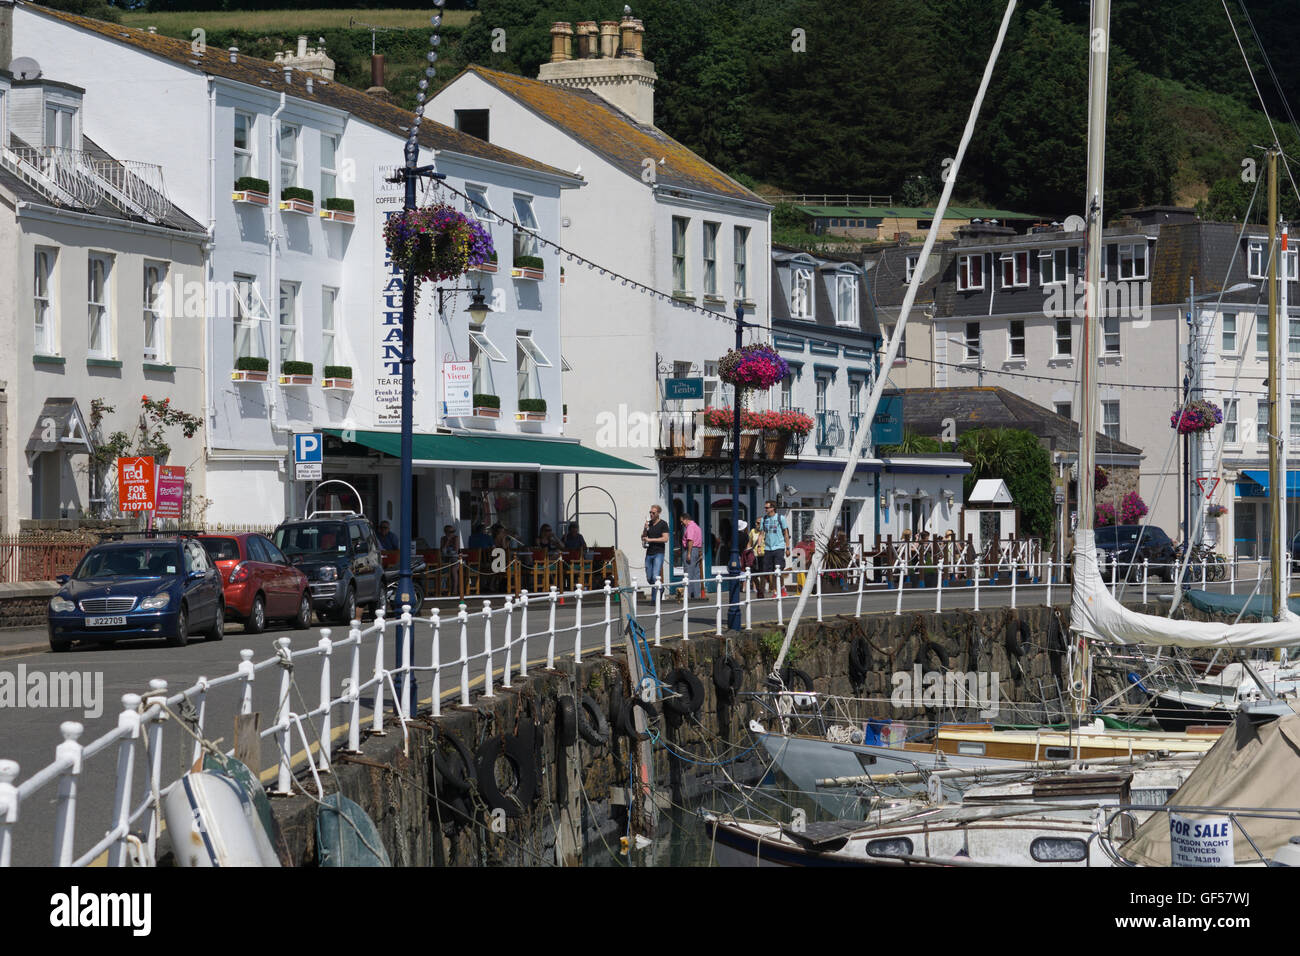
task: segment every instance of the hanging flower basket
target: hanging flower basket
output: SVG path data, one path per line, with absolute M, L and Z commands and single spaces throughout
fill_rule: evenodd
M 1208 505 L 1206 513 L 1208 517 L 1217 518 L 1227 514 L 1227 510 L 1226 506 L 1217 503 Z
M 1208 431 L 1223 421 L 1221 408 L 1211 401 L 1203 399 L 1196 399 L 1187 403 L 1186 409 L 1177 409 L 1170 415 L 1170 426 L 1183 435 Z
M 791 410 L 774 410 L 769 411 L 753 413 L 748 427 L 755 428 L 784 435 L 806 435 L 811 432 L 815 424 L 812 418 L 805 414 Z
M 721 380 L 739 389 L 768 390 L 789 375 L 789 365 L 772 347 L 761 344 L 751 344 L 741 348 L 729 350 L 719 363 L 718 373 Z
M 436 205 L 402 212 L 389 218 L 383 228 L 384 240 L 394 264 L 415 274 L 419 279 L 441 281 L 456 278 L 474 267 L 490 261 L 494 248 L 490 237 L 478 222 L 446 204 Z

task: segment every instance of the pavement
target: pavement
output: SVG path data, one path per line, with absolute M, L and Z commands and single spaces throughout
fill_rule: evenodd
M 48 632 L 45 628 L 24 627 L 0 629 L 0 658 L 5 658 L 49 650 Z

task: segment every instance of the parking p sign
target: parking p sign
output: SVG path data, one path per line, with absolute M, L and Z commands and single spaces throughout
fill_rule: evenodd
M 295 433 L 294 438 L 295 479 L 300 480 L 321 480 L 323 473 L 323 433 Z

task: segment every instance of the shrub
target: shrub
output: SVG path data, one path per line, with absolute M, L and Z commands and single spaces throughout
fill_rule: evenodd
M 292 186 L 282 189 L 281 196 L 281 200 L 298 200 L 310 203 L 314 201 L 314 194 L 312 190 L 301 187 Z
M 545 399 L 535 398 L 527 398 L 518 400 L 518 408 L 520 412 L 546 413 L 547 408 L 547 404 Z
M 325 378 L 344 379 L 351 380 L 353 376 L 352 371 L 352 367 L 339 365 L 325 365 L 323 372 Z
M 522 255 L 514 257 L 514 268 L 530 268 L 544 270 L 544 262 L 542 258 L 537 256 Z
M 281 374 L 286 375 L 313 375 L 313 364 L 309 362 L 301 361 L 288 360 L 281 363 Z
M 269 359 L 250 356 L 242 356 L 236 359 L 235 370 L 254 371 L 265 372 L 269 370 Z
M 473 407 L 478 408 L 485 408 L 500 409 L 500 400 L 499 396 L 488 394 L 480 394 L 476 393 L 473 397 Z
M 238 178 L 235 182 L 234 187 L 235 191 L 249 191 L 258 192 L 264 194 L 269 194 L 270 188 L 268 181 L 256 177 L 246 176 Z
M 337 197 L 324 198 L 324 209 L 349 213 L 355 212 L 355 204 L 353 199 Z

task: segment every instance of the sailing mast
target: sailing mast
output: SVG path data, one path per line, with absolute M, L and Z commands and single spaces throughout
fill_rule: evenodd
M 1268 188 L 1268 326 L 1270 366 L 1268 376 L 1268 405 L 1270 412 L 1267 430 L 1271 495 L 1270 533 L 1271 541 L 1271 611 L 1273 620 L 1285 620 L 1286 591 L 1282 585 L 1286 550 L 1283 510 L 1285 503 L 1286 462 L 1280 454 L 1281 436 L 1284 429 L 1289 428 L 1281 403 L 1282 364 L 1285 360 L 1281 347 L 1281 331 L 1277 306 L 1277 275 L 1279 254 L 1277 250 L 1277 150 L 1275 145 L 1267 152 Z

